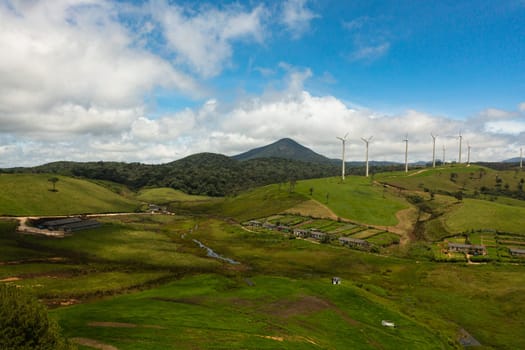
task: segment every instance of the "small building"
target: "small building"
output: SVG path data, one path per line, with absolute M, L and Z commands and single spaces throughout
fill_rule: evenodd
M 82 221 L 82 219 L 78 217 L 70 217 L 66 218 L 60 219 L 46 221 L 39 225 L 43 228 L 51 230 L 58 230 L 62 228 L 65 225 L 77 223 Z
M 279 225 L 275 228 L 279 231 L 282 232 L 291 232 L 292 230 L 289 226 L 283 225 Z
M 76 231 L 89 229 L 96 228 L 101 226 L 100 222 L 99 222 L 95 220 L 84 220 L 82 221 L 73 223 L 61 226 L 61 229 L 65 232 L 72 232 Z
M 340 236 L 339 241 L 342 245 L 344 245 L 356 248 L 362 248 L 366 249 L 370 247 L 370 243 L 364 240 L 355 238 L 347 237 L 341 237 Z
M 514 257 L 525 257 L 525 249 L 509 248 L 509 250 L 510 254 Z
M 333 285 L 337 285 L 341 284 L 341 278 L 339 277 L 332 277 L 332 283 Z
M 325 238 L 326 237 L 326 233 L 316 230 L 317 231 L 312 230 L 311 232 L 310 230 L 310 237 L 315 238 L 313 239 L 321 240 Z
M 310 232 L 309 230 L 301 229 L 297 229 L 297 228 L 293 230 L 293 234 L 297 237 L 300 237 L 305 238 L 310 236 Z
M 451 252 L 459 252 L 467 254 L 478 255 L 486 255 L 486 249 L 484 245 L 475 245 L 456 243 L 448 243 L 448 251 Z
M 262 226 L 262 223 L 260 221 L 256 220 L 251 220 L 244 224 L 245 226 L 260 227 Z
M 262 224 L 262 227 L 266 229 L 273 230 L 276 228 L 276 225 L 268 222 L 266 222 Z

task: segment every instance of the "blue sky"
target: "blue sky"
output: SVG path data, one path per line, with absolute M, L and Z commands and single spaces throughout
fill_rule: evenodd
M 495 161 L 518 156 L 525 141 L 525 1 L 323 1 L 319 0 L 253 1 L 139 1 L 67 0 L 25 2 L 0 0 L 0 167 L 35 165 L 57 160 L 110 160 L 164 163 L 198 152 L 214 152 L 232 155 L 288 136 L 326 156 L 339 157 L 340 149 L 335 136 L 349 132 L 348 160 L 362 160 L 364 147 L 360 138 L 375 135 L 369 151 L 372 159 L 400 161 L 404 158 L 403 136 L 408 134 L 410 162 L 431 158 L 431 133 L 438 134 L 437 146 L 447 150 L 449 160 L 458 160 L 458 132 L 472 147 L 472 160 Z

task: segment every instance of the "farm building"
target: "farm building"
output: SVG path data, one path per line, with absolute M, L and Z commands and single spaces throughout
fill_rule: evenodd
M 364 240 L 355 238 L 347 237 L 339 237 L 339 242 L 344 245 L 357 248 L 368 248 L 370 245 L 370 243 Z
M 266 222 L 262 224 L 262 227 L 270 230 L 274 230 L 276 227 L 276 225 L 268 222 Z
M 262 226 L 262 223 L 260 221 L 256 220 L 251 220 L 244 224 L 245 226 L 260 227 Z
M 326 235 L 326 233 L 319 231 L 313 231 L 313 229 L 310 233 L 310 236 L 315 239 L 320 240 L 322 240 Z
M 64 225 L 60 228 L 66 232 L 71 232 L 88 229 L 95 228 L 99 227 L 101 225 L 98 221 L 94 220 L 84 220 L 82 221 Z
M 59 219 L 54 220 L 46 221 L 41 224 L 40 227 L 43 228 L 51 230 L 57 230 L 61 228 L 61 227 L 65 225 L 77 223 L 82 221 L 82 219 L 77 217 L 71 217 L 67 218 Z
M 484 245 L 472 245 L 468 244 L 452 243 L 448 243 L 448 250 L 451 252 L 458 252 L 471 254 L 476 255 L 486 255 L 486 249 Z
M 525 257 L 525 249 L 523 249 L 509 248 L 509 251 L 512 256 L 517 257 Z
M 289 226 L 283 225 L 279 225 L 275 228 L 279 231 L 282 232 L 291 232 L 292 230 Z
M 310 233 L 308 230 L 302 229 L 294 229 L 293 232 L 296 237 L 300 237 L 304 238 L 309 237 Z

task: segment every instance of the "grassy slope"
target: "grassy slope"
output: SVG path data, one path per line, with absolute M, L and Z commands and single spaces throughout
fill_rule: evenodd
M 56 184 L 57 192 L 51 192 L 52 184 L 47 180 L 55 175 L 29 174 L 0 174 L 0 215 L 14 215 L 18 216 L 29 215 L 64 215 L 86 213 L 121 212 L 134 211 L 138 204 L 134 201 L 123 197 L 103 187 L 88 181 L 60 176 L 56 176 L 59 180 Z
M 443 341 L 431 331 L 398 313 L 366 297 L 366 293 L 350 284 L 333 287 L 328 279 L 299 280 L 281 277 L 257 276 L 250 278 L 253 287 L 242 281 L 235 281 L 216 275 L 202 275 L 184 279 L 150 291 L 124 296 L 108 301 L 58 310 L 54 313 L 60 318 L 71 320 L 65 325 L 67 334 L 97 339 L 122 349 L 140 349 L 167 348 L 188 349 L 200 348 L 245 349 L 312 349 L 325 348 L 356 349 L 444 349 Z M 92 321 L 126 322 L 139 326 L 132 329 L 87 326 Z M 399 325 L 400 329 L 386 329 L 381 326 L 381 318 L 392 320 Z M 109 315 L 107 309 L 113 310 Z
M 210 199 L 206 196 L 201 196 L 189 195 L 181 191 L 170 188 L 148 188 L 140 190 L 136 197 L 138 200 L 150 203 L 160 204 L 164 204 L 172 202 L 181 201 L 200 201 Z
M 464 199 L 461 204 L 457 206 L 457 209 L 450 213 L 446 217 L 445 223 L 452 233 L 458 233 L 473 229 L 476 230 L 480 229 L 497 230 L 516 233 L 523 233 L 525 236 L 525 208 L 521 207 L 511 206 L 493 202 L 469 199 Z
M 394 196 L 390 193 L 384 190 L 382 186 L 372 184 L 370 180 L 363 177 L 353 176 L 346 177 L 345 183 L 341 183 L 339 178 L 331 178 L 307 180 L 299 181 L 295 191 L 309 197 L 311 187 L 313 190 L 312 198 L 326 205 L 338 216 L 366 224 L 385 225 L 394 225 L 398 223 L 395 214 L 400 210 L 408 207 L 408 205 L 402 198 Z

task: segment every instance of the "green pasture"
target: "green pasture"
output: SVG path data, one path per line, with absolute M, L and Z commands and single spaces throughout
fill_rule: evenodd
M 209 200 L 210 198 L 206 196 L 189 195 L 181 191 L 170 188 L 166 188 L 148 188 L 142 189 L 137 193 L 136 198 L 137 200 L 149 203 L 160 204 L 165 204 L 173 202 L 177 202 L 181 201 L 186 202 L 198 201 Z
M 454 233 L 458 233 L 473 230 L 496 230 L 521 234 L 525 235 L 525 208 L 521 207 L 511 206 L 488 201 L 469 199 L 464 199 L 461 204 L 457 206 L 457 208 L 446 215 L 445 224 L 449 232 Z
M 382 186 L 371 183 L 366 177 L 348 176 L 343 184 L 339 178 L 330 178 L 306 180 L 299 181 L 296 186 L 295 191 L 305 196 L 310 196 L 310 191 L 312 188 L 312 198 L 329 207 L 339 217 L 366 224 L 383 225 L 395 225 L 399 222 L 396 217 L 397 212 L 408 207 L 408 205 L 404 199 L 393 194 L 388 191 Z
M 136 201 L 125 198 L 106 188 L 88 181 L 68 177 L 45 174 L 0 174 L 0 215 L 22 216 L 27 215 L 66 215 L 86 213 L 125 212 L 134 212 L 139 205 Z M 52 191 L 54 185 L 48 180 L 55 177 L 59 180 L 55 183 L 56 191 Z
M 446 339 L 419 323 L 367 296 L 368 293 L 348 283 L 333 287 L 329 278 L 305 280 L 259 275 L 249 277 L 249 284 L 244 280 L 233 280 L 217 275 L 201 275 L 187 278 L 148 291 L 117 297 L 110 300 L 58 309 L 52 313 L 59 320 L 67 336 L 89 338 L 123 349 L 277 349 L 316 349 L 320 348 L 373 349 L 447 349 Z M 380 326 L 383 318 L 397 323 L 398 328 L 390 329 Z

